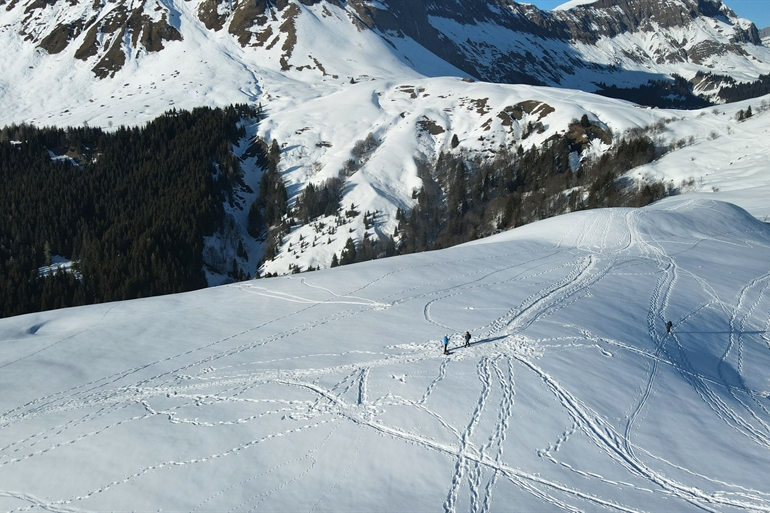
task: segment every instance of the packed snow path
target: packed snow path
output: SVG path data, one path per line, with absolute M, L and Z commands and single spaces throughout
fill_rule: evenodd
M 556 218 L 461 247 L 277 279 L 252 281 L 193 293 L 30 315 L 0 321 L 0 506 L 5 511 L 473 511 L 770 511 L 770 228 L 730 204 L 674 198 L 641 210 L 617 209 L 584 212 Z M 443 356 L 440 339 L 449 333 L 451 354 Z M 469 329 L 473 345 L 465 349 L 461 335 Z

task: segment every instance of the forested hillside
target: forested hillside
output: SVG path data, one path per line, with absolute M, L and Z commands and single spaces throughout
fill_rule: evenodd
M 28 125 L 5 127 L 0 134 L 1 212 L 0 223 L 0 315 L 7 316 L 49 309 L 194 290 L 207 286 L 204 237 L 232 231 L 234 190 L 247 190 L 256 198 L 245 219 L 253 248 L 267 261 L 300 251 L 314 251 L 340 235 L 347 244 L 320 266 L 303 268 L 293 261 L 287 272 L 298 272 L 403 254 L 448 247 L 563 213 L 599 207 L 647 205 L 673 191 L 659 182 L 620 181 L 623 172 L 655 160 L 659 151 L 645 130 L 631 131 L 618 141 L 586 115 L 570 124 L 568 130 L 524 151 L 522 145 L 503 150 L 491 158 L 466 149 L 441 153 L 435 161 L 417 161 L 422 188 L 414 190 L 414 209 L 396 211 L 397 228 L 392 233 L 381 230 L 384 214 L 364 204 L 350 204 L 343 199 L 356 168 L 290 194 L 281 171 L 281 147 L 293 147 L 295 141 L 251 140 L 243 158 L 255 158 L 259 190 L 250 190 L 232 146 L 245 138 L 244 119 L 256 123 L 260 113 L 242 105 L 223 109 L 200 108 L 190 112 L 170 111 L 142 128 L 122 128 L 110 133 L 89 127 L 40 129 Z M 46 270 L 54 255 L 74 261 L 74 272 Z M 304 224 L 320 229 L 314 237 L 284 244 Z M 600 145 L 612 147 L 601 155 L 576 162 L 588 147 Z M 357 238 L 347 224 L 363 215 L 365 237 Z M 249 277 L 232 257 L 231 280 Z M 529 133 L 544 130 L 540 123 L 526 126 Z M 255 262 L 257 274 L 274 275 Z M 234 241 L 240 258 L 245 252 L 240 240 Z M 372 147 L 378 142 L 370 135 Z
M 241 181 L 241 168 L 231 146 L 243 135 L 242 118 L 254 119 L 258 114 L 249 107 L 239 106 L 222 109 L 199 108 L 190 112 L 170 111 L 141 128 L 121 128 L 109 133 L 93 128 L 37 128 L 25 125 L 5 127 L 0 134 L 0 281 L 0 315 L 7 316 L 48 309 L 186 291 L 206 287 L 202 260 L 203 236 L 214 233 L 224 218 L 223 204 L 231 198 L 234 185 Z M 76 261 L 77 273 L 39 273 L 38 269 L 48 264 L 55 254 Z
M 598 138 L 601 129 L 584 119 L 584 124 L 575 123 L 568 134 L 554 138 L 542 147 L 500 156 L 494 160 L 469 170 L 469 161 L 442 153 L 434 169 L 424 168 L 423 175 L 426 184 L 417 195 L 418 204 L 410 213 L 401 213 L 397 235 L 397 252 L 401 254 L 449 247 L 509 229 L 570 212 L 601 207 L 641 207 L 662 198 L 672 191 L 659 182 L 640 184 L 618 181 L 624 172 L 655 160 L 656 150 L 653 141 L 643 134 L 634 134 L 615 143 L 614 148 L 597 159 L 583 163 L 575 172 L 569 167 L 570 154 L 580 150 L 580 145 L 588 143 L 588 133 Z

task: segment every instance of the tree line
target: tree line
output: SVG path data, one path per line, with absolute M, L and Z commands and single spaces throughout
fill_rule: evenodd
M 719 94 L 726 102 L 735 102 L 754 98 L 770 94 L 770 74 L 760 75 L 756 81 L 748 83 L 736 84 L 721 89 Z
M 672 74 L 673 81 L 651 79 L 645 84 L 630 88 L 622 88 L 615 85 L 608 85 L 602 82 L 598 83 L 599 88 L 595 93 L 610 98 L 627 100 L 642 105 L 660 108 L 687 109 L 695 109 L 707 107 L 713 104 L 709 101 L 693 92 L 693 84 L 678 74 Z
M 601 207 L 644 206 L 673 192 L 660 182 L 646 183 L 638 186 L 631 181 L 620 181 L 621 175 L 632 168 L 654 161 L 658 154 L 652 140 L 641 131 L 635 131 L 614 142 L 613 148 L 598 158 L 580 163 L 574 171 L 569 158 L 578 155 L 594 141 L 612 142 L 611 136 L 584 116 L 579 120 L 573 120 L 566 134 L 554 136 L 539 147 L 533 146 L 526 150 L 521 147 L 500 153 L 492 161 L 480 161 L 473 155 L 456 152 L 441 153 L 435 162 L 417 161 L 418 173 L 424 185 L 412 194 L 417 204 L 409 211 L 397 210 L 398 227 L 392 235 L 379 237 L 365 236 L 361 241 L 348 238 L 342 251 L 332 256 L 331 267 L 384 257 L 449 247 L 525 224 L 568 212 Z M 269 245 L 264 258 L 273 259 L 288 232 L 295 223 L 307 224 L 320 217 L 337 215 L 338 225 L 342 219 L 341 191 L 343 182 L 336 178 L 319 185 L 308 185 L 291 208 L 281 199 L 284 217 L 270 228 Z M 368 229 L 376 223 L 377 213 L 366 212 L 364 222 Z M 360 215 L 352 204 L 344 218 Z M 281 179 L 276 169 L 273 180 Z M 280 190 L 274 184 L 270 190 Z
M 716 96 L 727 104 L 759 97 L 770 94 L 770 74 L 760 75 L 755 81 L 740 83 L 730 76 L 708 72 L 698 71 L 692 82 L 676 74 L 672 75 L 673 81 L 665 80 L 649 80 L 647 84 L 631 88 L 623 88 L 603 83 L 598 83 L 599 89 L 596 93 L 604 96 L 631 101 L 638 104 L 661 108 L 696 109 L 707 107 L 714 104 L 708 99 L 695 93 L 693 83 L 708 82 L 715 84 L 723 84 Z

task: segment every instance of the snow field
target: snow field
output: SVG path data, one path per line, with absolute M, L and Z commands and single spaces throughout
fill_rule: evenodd
M 764 478 L 770 466 L 770 406 L 768 402 L 770 230 L 738 207 L 713 201 L 677 197 L 643 209 L 609 209 L 570 214 L 448 250 L 382 260 L 303 275 L 251 281 L 184 294 L 26 315 L 0 321 L 0 412 L 0 505 L 9 511 L 42 509 L 60 511 L 136 509 L 210 511 L 383 509 L 500 511 L 519 510 L 664 510 L 765 511 L 770 509 L 770 491 Z M 439 340 L 446 332 L 452 336 L 450 357 L 442 356 Z M 474 336 L 471 348 L 459 347 L 465 329 Z M 666 334 L 665 320 L 674 321 L 673 333 Z

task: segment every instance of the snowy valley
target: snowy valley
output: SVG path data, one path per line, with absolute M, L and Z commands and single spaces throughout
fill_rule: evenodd
M 605 1 L 569 3 L 550 13 L 509 1 L 499 3 L 389 0 L 385 2 L 290 1 L 245 3 L 207 2 L 28 2 L 17 0 L 4 3 L 0 15 L 0 43 L 9 50 L 0 57 L 0 123 L 100 127 L 108 131 L 146 124 L 168 110 L 243 103 L 260 107 L 267 117 L 257 126 L 246 126 L 248 134 L 233 150 L 242 160 L 244 185 L 236 202 L 228 204 L 226 226 L 206 238 L 206 278 L 211 285 L 228 282 L 232 260 L 248 276 L 328 267 L 350 238 L 360 244 L 365 235 L 383 242 L 396 232 L 398 211 L 412 210 L 425 177 L 418 174 L 420 162 L 432 167 L 442 153 L 473 163 L 489 162 L 517 149 L 537 148 L 571 131 L 570 125 L 585 116 L 607 136 L 586 141 L 569 158 L 571 171 L 606 152 L 631 132 L 653 133 L 658 154 L 701 153 L 709 162 L 722 161 L 723 149 L 766 129 L 765 115 L 758 132 L 737 129 L 736 112 L 752 104 L 759 115 L 763 99 L 698 111 L 652 110 L 586 93 L 617 86 L 613 94 L 639 96 L 634 88 L 680 75 L 691 90 L 655 91 L 674 102 L 717 100 L 729 84 L 750 83 L 770 73 L 770 52 L 754 26 L 717 1 L 624 0 L 617 5 Z M 279 169 L 292 206 L 309 183 L 317 187 L 333 177 L 343 181 L 339 219 L 326 217 L 272 242 L 248 234 L 249 205 L 255 200 L 262 170 L 249 150 L 254 136 L 281 144 Z M 660 164 L 633 175 L 639 188 L 653 178 L 679 191 L 683 180 L 693 184 L 687 190 L 723 191 L 767 186 L 762 173 L 754 173 L 746 186 L 743 176 L 726 181 L 702 171 L 701 160 L 680 158 L 676 168 Z M 764 158 L 766 145 L 750 146 L 758 163 Z M 495 83 L 513 81 L 559 87 L 555 88 Z
M 0 12 L 0 42 L 11 50 L 0 56 L 0 123 L 100 127 L 108 131 L 146 124 L 170 109 L 191 109 L 201 106 L 224 107 L 238 102 L 261 107 L 266 117 L 256 126 L 245 126 L 248 134 L 232 151 L 242 159 L 244 185 L 236 202 L 225 205 L 228 216 L 222 228 L 205 239 L 206 279 L 211 286 L 232 280 L 232 261 L 247 277 L 329 267 L 351 239 L 360 245 L 365 236 L 384 244 L 399 224 L 396 214 L 414 208 L 425 177 L 418 174 L 420 162 L 432 167 L 442 153 L 465 160 L 471 168 L 520 149 L 538 148 L 570 132 L 570 125 L 585 116 L 607 136 L 589 140 L 569 157 L 571 171 L 607 152 L 631 133 L 643 133 L 654 140 L 660 161 L 631 174 L 637 188 L 656 180 L 672 190 L 726 193 L 738 189 L 751 194 L 768 185 L 762 165 L 768 151 L 761 135 L 768 131 L 761 98 L 693 111 L 652 109 L 587 93 L 605 86 L 632 88 L 678 74 L 690 82 L 691 94 L 718 101 L 726 79 L 748 83 L 770 73 L 770 50 L 761 44 L 755 27 L 715 0 L 701 3 L 626 0 L 614 8 L 605 2 L 570 4 L 550 13 L 522 4 L 503 2 L 504 8 L 474 1 L 463 7 L 439 1 L 410 5 L 392 0 L 383 3 L 287 2 L 249 4 L 205 2 L 34 3 L 10 2 Z M 280 171 L 291 207 L 310 183 L 317 187 L 336 177 L 344 182 L 338 215 L 308 222 L 275 242 L 248 234 L 249 206 L 256 198 L 263 169 L 250 151 L 254 135 L 281 147 Z M 745 144 L 749 148 L 740 163 L 748 172 L 720 175 L 732 165 L 732 148 Z M 518 79 L 560 88 L 494 83 L 515 68 L 525 74 Z M 762 197 L 747 204 L 729 197 L 762 218 L 768 215 Z M 744 124 L 736 121 L 737 112 L 752 105 L 756 115 Z M 690 100 L 674 89 L 666 97 Z M 455 50 L 435 47 L 440 39 Z M 486 222 L 485 233 L 493 231 L 495 222 Z M 405 20 L 419 24 L 419 35 Z

